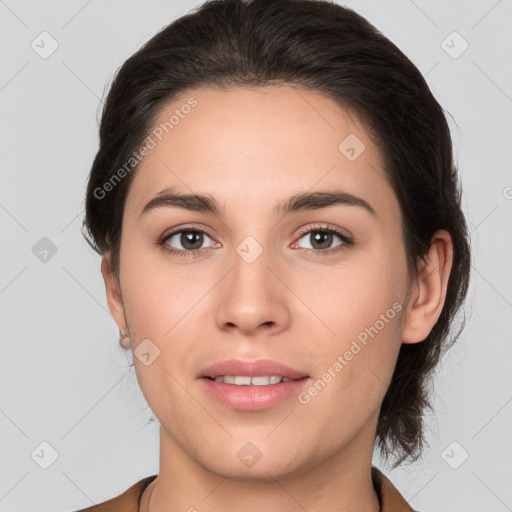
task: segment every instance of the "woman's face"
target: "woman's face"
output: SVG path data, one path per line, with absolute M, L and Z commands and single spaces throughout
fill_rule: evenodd
M 164 109 L 157 120 L 148 152 L 135 175 L 125 204 L 120 259 L 120 276 L 123 310 L 116 313 L 119 325 L 129 328 L 136 373 L 146 400 L 161 424 L 161 450 L 179 454 L 215 473 L 241 479 L 285 475 L 318 465 L 330 457 L 371 456 L 379 409 L 391 377 L 401 343 L 408 283 L 399 204 L 385 177 L 379 153 L 364 126 L 333 101 L 315 92 L 271 85 L 259 89 L 193 90 Z M 220 210 L 215 212 L 198 202 L 165 200 L 145 209 L 150 200 L 170 194 L 207 196 Z M 251 375 L 302 378 L 274 384 L 264 379 L 247 380 Z M 294 369 L 295 375 L 282 368 L 250 364 L 265 360 Z M 235 383 L 208 379 L 224 375 L 241 376 Z M 317 195 L 293 201 L 290 197 Z M 229 360 L 226 366 L 209 367 Z

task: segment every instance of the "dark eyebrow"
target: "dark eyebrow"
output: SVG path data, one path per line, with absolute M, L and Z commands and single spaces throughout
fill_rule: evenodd
M 199 194 L 182 194 L 175 192 L 175 189 L 171 187 L 161 191 L 145 205 L 140 215 L 160 207 L 177 207 L 193 211 L 212 213 L 213 214 L 220 217 L 223 215 L 223 210 L 217 201 L 212 196 Z
M 284 203 L 280 203 L 275 207 L 275 212 L 279 217 L 283 217 L 292 212 L 297 212 L 301 211 L 319 209 L 341 204 L 341 205 L 356 206 L 366 209 L 368 212 L 377 217 L 377 214 L 373 207 L 365 200 L 359 197 L 344 191 L 320 191 L 318 192 L 309 192 L 301 193 L 291 196 Z
M 361 198 L 352 194 L 342 191 L 320 191 L 318 192 L 306 192 L 297 194 L 290 197 L 283 202 L 279 203 L 274 209 L 274 213 L 279 217 L 283 217 L 293 212 L 319 209 L 340 204 L 343 205 L 362 207 L 377 218 L 377 214 L 374 209 L 368 202 Z M 222 217 L 224 213 L 223 207 L 210 195 L 197 194 L 177 194 L 173 188 L 169 188 L 162 191 L 145 205 L 140 216 L 151 210 L 162 207 L 177 207 L 192 211 L 211 213 L 218 217 Z

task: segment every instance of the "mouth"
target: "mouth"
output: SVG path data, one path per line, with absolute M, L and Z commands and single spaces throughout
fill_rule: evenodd
M 216 376 L 215 378 L 205 377 L 216 382 L 222 382 L 226 384 L 241 386 L 261 386 L 274 385 L 283 382 L 295 381 L 301 379 L 292 379 L 287 377 L 277 376 L 238 376 L 227 375 L 223 376 Z
M 293 368 L 271 360 L 248 361 L 238 360 L 230 360 L 215 364 L 201 372 L 199 379 L 209 397 L 232 409 L 252 411 L 267 409 L 285 401 L 297 395 L 306 384 L 310 377 L 302 372 Z
M 290 366 L 285 365 L 276 361 L 265 359 L 250 361 L 239 359 L 232 359 L 219 362 L 212 365 L 200 372 L 199 377 L 214 379 L 222 379 L 222 382 L 238 385 L 262 385 L 275 384 L 279 383 L 278 378 L 281 380 L 298 380 L 308 376 L 305 373 Z M 247 378 L 251 379 L 248 382 Z

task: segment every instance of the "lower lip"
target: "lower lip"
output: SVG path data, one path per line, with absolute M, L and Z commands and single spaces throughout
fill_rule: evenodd
M 306 377 L 301 379 L 261 386 L 252 386 L 227 384 L 206 378 L 200 379 L 209 394 L 222 403 L 234 409 L 250 411 L 261 410 L 272 407 L 292 397 L 295 397 L 306 384 L 310 378 Z

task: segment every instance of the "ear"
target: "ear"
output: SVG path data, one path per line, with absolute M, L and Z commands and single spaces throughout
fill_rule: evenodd
M 425 261 L 420 262 L 419 274 L 413 285 L 409 303 L 406 309 L 402 338 L 402 343 L 417 343 L 425 340 L 436 323 L 442 311 L 444 305 L 448 283 L 453 261 L 453 246 L 450 234 L 445 230 L 438 230 L 433 235 L 430 249 Z
M 108 306 L 113 318 L 115 321 L 119 329 L 126 329 L 126 323 L 124 307 L 119 283 L 118 282 L 112 269 L 110 259 L 110 254 L 106 254 L 102 257 L 101 266 L 101 272 L 105 283 Z M 121 340 L 121 344 L 125 349 L 126 347 Z

